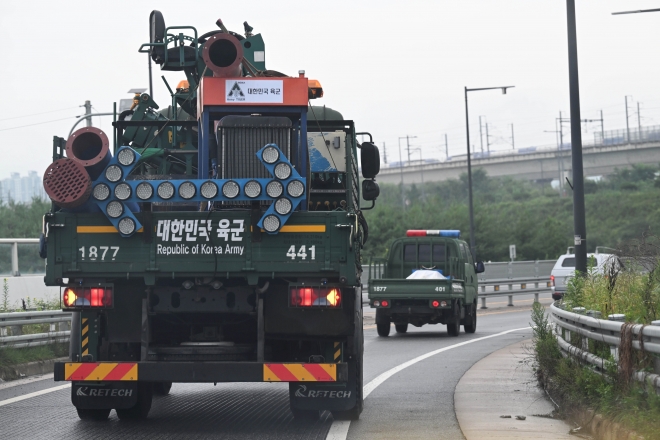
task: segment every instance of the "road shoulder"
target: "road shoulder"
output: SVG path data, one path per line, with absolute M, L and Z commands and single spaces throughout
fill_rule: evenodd
M 551 414 L 554 408 L 544 392 L 538 386 L 531 367 L 526 360 L 530 357 L 531 341 L 526 339 L 494 352 L 473 365 L 458 382 L 454 395 L 454 403 L 457 419 L 466 440 L 500 439 L 567 439 L 572 438 L 568 433 L 571 427 L 563 421 L 542 416 Z M 525 420 L 518 420 L 515 416 L 524 416 Z M 504 419 L 500 416 L 511 416 Z

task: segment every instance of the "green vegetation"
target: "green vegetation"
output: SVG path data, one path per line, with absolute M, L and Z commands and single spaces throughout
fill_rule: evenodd
M 631 380 L 629 375 L 622 374 L 613 362 L 602 372 L 598 372 L 589 364 L 582 362 L 578 358 L 562 356 L 556 338 L 541 303 L 535 303 L 532 310 L 532 322 L 534 337 L 533 364 L 539 381 L 560 405 L 560 416 L 570 418 L 576 407 L 589 408 L 635 431 L 647 440 L 660 439 L 660 397 L 650 385 L 647 393 L 642 385 Z M 589 342 L 590 351 L 611 361 L 608 348 Z M 571 335 L 571 344 L 581 346 L 580 338 Z
M 17 349 L 11 348 L 6 348 L 0 349 L 0 372 L 7 378 L 15 379 L 15 373 L 11 367 L 16 365 L 31 362 L 58 358 L 68 356 L 68 343 L 58 343 L 41 346 L 31 347 Z
M 6 204 L 0 203 L 0 238 L 38 238 L 41 233 L 43 216 L 50 208 L 50 204 L 36 198 L 28 204 L 10 202 Z M 38 245 L 19 245 L 19 270 L 22 274 L 37 273 L 43 273 L 44 261 L 38 256 Z M 0 274 L 11 274 L 11 245 L 3 243 L 0 247 Z
M 0 203 L 0 238 L 36 238 L 40 236 L 42 225 L 42 218 L 45 213 L 50 210 L 51 204 L 36 198 L 29 204 L 17 203 L 11 201 L 7 204 Z
M 486 261 L 508 261 L 509 244 L 516 244 L 518 260 L 553 259 L 566 252 L 566 247 L 572 245 L 573 229 L 572 189 L 565 187 L 566 195 L 562 196 L 548 184 L 542 185 L 510 178 L 489 178 L 481 168 L 473 171 L 473 185 L 477 252 L 479 259 Z M 660 180 L 655 176 L 660 167 L 647 165 L 635 165 L 631 169 L 619 170 L 601 182 L 585 181 L 588 242 L 588 251 L 594 251 L 596 246 L 616 247 L 649 231 L 660 231 Z M 429 183 L 424 186 L 425 200 L 420 188 L 415 185 L 403 187 L 407 207 L 403 211 L 400 185 L 381 185 L 381 195 L 374 210 L 364 211 L 371 231 L 364 252 L 383 257 L 394 238 L 402 237 L 407 229 L 461 229 L 463 238 L 469 240 L 467 176 L 462 174 L 461 179 Z
M 599 275 L 592 271 L 584 277 L 573 278 L 563 299 L 568 310 L 574 307 L 584 307 L 588 310 L 596 310 L 601 312 L 603 317 L 613 314 L 624 314 L 627 322 L 649 324 L 653 321 L 659 319 L 660 311 L 660 269 L 645 273 L 640 273 L 632 270 L 614 271 L 606 276 Z

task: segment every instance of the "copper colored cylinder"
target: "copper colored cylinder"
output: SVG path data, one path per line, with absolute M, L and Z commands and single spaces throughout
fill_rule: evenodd
M 239 40 L 230 34 L 222 33 L 218 33 L 210 36 L 204 44 L 202 51 L 202 57 L 208 69 L 212 71 L 214 77 L 238 77 L 242 76 L 243 48 Z
M 66 153 L 67 157 L 83 165 L 87 170 L 92 180 L 95 180 L 104 170 L 111 158 L 108 136 L 101 130 L 94 127 L 85 127 L 75 131 L 68 139 L 66 145 Z
M 78 207 L 82 205 L 89 199 L 92 189 L 92 181 L 84 166 L 80 162 L 67 158 L 63 158 L 54 162 L 49 166 L 44 174 L 43 181 L 44 188 L 47 194 L 56 205 L 61 207 L 70 209 Z

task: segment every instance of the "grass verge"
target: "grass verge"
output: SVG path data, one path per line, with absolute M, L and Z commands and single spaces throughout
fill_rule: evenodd
M 31 362 L 54 359 L 68 356 L 69 347 L 69 343 L 57 343 L 41 346 L 21 348 L 6 348 L 0 349 L 0 370 L 6 378 L 15 376 L 13 367 L 20 364 Z

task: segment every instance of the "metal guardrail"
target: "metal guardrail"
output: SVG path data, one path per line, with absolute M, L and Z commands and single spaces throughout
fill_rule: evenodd
M 508 296 L 508 306 L 514 306 L 513 301 L 513 297 L 517 295 L 523 295 L 534 294 L 534 301 L 538 302 L 540 293 L 551 292 L 551 282 L 549 276 L 546 277 L 520 278 L 514 278 L 496 279 L 485 282 L 480 281 L 479 286 L 481 291 L 478 295 L 481 301 L 481 305 L 480 309 L 487 309 L 486 303 L 487 297 L 495 297 Z M 493 292 L 486 292 L 487 287 L 493 287 Z M 508 286 L 508 290 L 500 290 L 503 285 Z M 515 290 L 512 286 L 521 286 Z
M 557 260 L 531 260 L 527 261 L 501 262 L 495 262 L 485 263 L 485 272 L 478 274 L 479 281 L 489 283 L 499 280 L 505 279 L 526 278 L 549 278 L 552 270 Z
M 614 362 L 618 362 L 618 351 L 621 341 L 621 332 L 625 322 L 610 320 L 603 320 L 580 313 L 574 313 L 561 309 L 554 303 L 550 306 L 549 317 L 555 328 L 555 333 L 560 347 L 564 352 L 577 357 L 593 365 L 601 371 L 605 370 L 611 361 L 597 356 L 588 351 L 588 339 L 598 341 L 609 345 Z M 660 325 L 655 325 L 659 321 L 654 321 L 654 325 L 647 325 L 637 324 L 631 326 L 632 336 L 632 347 L 636 350 L 641 350 L 660 356 Z M 635 372 L 633 376 L 636 380 L 645 383 L 650 383 L 660 392 L 660 358 L 656 357 L 655 364 L 655 373 Z M 581 348 L 571 344 L 571 333 L 580 334 Z M 583 308 L 577 308 L 582 312 L 587 313 Z M 609 315 L 613 318 L 618 315 Z
M 19 266 L 18 249 L 18 244 L 39 244 L 39 238 L 0 238 L 0 244 L 12 244 L 11 257 L 11 276 L 20 276 Z
M 55 311 L 38 311 L 22 312 L 0 313 L 0 349 L 8 347 L 16 348 L 20 348 L 44 345 L 59 342 L 61 343 L 68 342 L 70 334 L 71 312 Z M 23 334 L 23 326 L 35 324 L 50 324 L 48 333 Z

